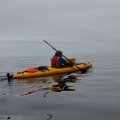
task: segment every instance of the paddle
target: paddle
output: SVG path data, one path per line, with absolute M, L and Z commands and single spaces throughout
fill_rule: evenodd
M 55 51 L 59 51 L 58 50 L 54 48 L 54 47 L 45 40 L 43 40 L 43 41 L 53 48 Z M 62 56 L 70 62 L 72 63 L 66 56 L 62 55 Z M 81 70 L 76 64 L 75 66 L 81 71 Z

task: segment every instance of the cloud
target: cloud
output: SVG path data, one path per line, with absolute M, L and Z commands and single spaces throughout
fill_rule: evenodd
M 114 36 L 119 36 L 116 38 L 119 38 L 120 25 L 120 10 L 119 6 L 120 2 L 119 0 L 102 0 L 98 1 L 94 0 L 44 0 L 18 0 L 20 1 L 12 0 L 1 0 L 0 3 L 0 42 L 3 41 L 9 41 L 13 42 L 28 41 L 32 42 L 34 39 L 34 42 L 38 42 L 39 40 L 46 39 L 51 40 L 74 41 L 72 40 L 78 41 L 87 40 L 85 41 L 94 40 L 100 40 L 98 41 L 105 40 L 111 40 L 116 37 Z

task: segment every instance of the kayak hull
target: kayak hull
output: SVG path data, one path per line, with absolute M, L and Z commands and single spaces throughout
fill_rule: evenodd
M 39 71 L 32 73 L 28 72 L 24 71 L 26 72 L 13 73 L 12 75 L 12 79 L 19 79 L 24 78 L 37 77 L 41 77 L 46 76 L 59 74 L 70 73 L 74 72 L 81 71 L 81 73 L 85 73 L 90 67 L 91 69 L 92 64 L 88 63 L 82 63 L 75 65 L 71 67 L 59 68 L 55 68 L 48 66 L 47 68 L 49 69 L 44 71 L 40 70 Z

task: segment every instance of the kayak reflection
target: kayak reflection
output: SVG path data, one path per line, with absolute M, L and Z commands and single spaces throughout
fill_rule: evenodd
M 45 91 L 44 97 L 46 97 L 47 93 L 54 91 L 54 92 L 69 91 L 74 91 L 76 90 L 71 87 L 74 87 L 67 84 L 70 83 L 75 83 L 77 79 L 78 78 L 74 75 L 55 75 L 53 76 L 41 78 L 32 78 L 22 80 L 24 81 L 28 84 L 32 84 L 37 83 L 35 84 L 37 85 L 32 88 L 27 92 L 23 94 L 21 94 L 21 96 L 30 95 L 37 92 L 44 91 Z

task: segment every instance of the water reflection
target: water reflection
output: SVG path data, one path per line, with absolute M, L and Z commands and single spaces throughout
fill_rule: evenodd
M 74 75 L 67 75 L 63 74 L 65 75 L 56 75 L 47 77 L 39 78 L 33 78 L 23 79 L 15 80 L 12 82 L 16 81 L 20 83 L 21 81 L 23 84 L 27 84 L 29 86 L 26 88 L 22 88 L 21 91 L 25 91 L 26 92 L 19 95 L 22 96 L 30 95 L 37 92 L 44 91 L 45 91 L 44 96 L 45 98 L 47 94 L 53 91 L 55 92 L 68 91 L 75 91 L 74 87 L 73 89 L 72 86 L 68 85 L 68 83 L 75 83 L 77 79 L 78 78 Z
M 76 81 L 81 80 L 80 78 L 81 76 L 83 77 L 90 76 L 86 74 L 62 74 L 58 75 L 43 77 L 36 77 L 32 78 L 16 79 L 12 80 L 10 83 L 6 84 L 7 83 L 7 79 L 3 81 L 4 80 L 0 81 L 1 85 L 0 83 L 0 96 L 12 95 L 13 96 L 26 96 L 36 93 L 40 92 L 44 95 L 42 96 L 45 97 L 49 94 L 48 93 L 54 92 L 71 91 L 75 91 L 75 85 Z

